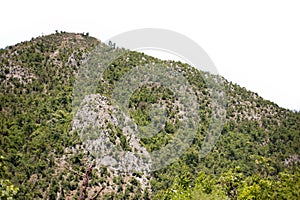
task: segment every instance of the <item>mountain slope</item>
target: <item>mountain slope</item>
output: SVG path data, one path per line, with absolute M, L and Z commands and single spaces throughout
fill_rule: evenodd
M 198 71 L 186 64 L 172 61 L 164 61 L 139 53 L 117 48 L 112 48 L 87 35 L 62 32 L 37 38 L 0 50 L 0 98 L 1 106 L 0 119 L 1 125 L 0 154 L 4 157 L 1 162 L 1 179 L 8 179 L 19 189 L 16 198 L 23 199 L 41 198 L 50 199 L 87 198 L 111 199 L 184 198 L 174 191 L 180 191 L 187 198 L 198 195 L 202 198 L 249 198 L 250 193 L 258 198 L 260 193 L 258 187 L 262 188 L 261 181 L 285 188 L 289 191 L 299 191 L 299 174 L 300 114 L 279 107 L 275 104 L 262 98 L 258 95 L 226 80 L 222 77 Z M 144 138 L 131 138 L 129 132 L 134 134 L 136 130 L 130 127 L 119 128 L 122 122 L 113 112 L 116 108 L 112 106 L 113 92 L 121 78 L 129 72 L 142 66 L 151 64 L 173 69 L 186 78 L 197 96 L 199 119 L 199 128 L 190 145 L 182 155 L 171 164 L 154 171 L 148 171 L 149 167 L 143 159 L 149 153 L 169 144 L 175 136 L 180 118 L 176 97 L 169 89 L 153 84 L 144 85 L 133 92 L 129 100 L 129 115 L 138 125 L 143 126 L 150 124 L 149 112 L 152 104 L 161 104 L 167 111 L 166 122 L 156 136 Z M 97 48 L 104 51 L 121 53 L 122 57 L 116 57 L 103 74 L 96 89 L 98 94 L 89 98 L 95 101 L 91 104 L 88 96 L 83 99 L 78 112 L 74 114 L 74 103 L 78 77 L 82 67 Z M 211 117 L 214 113 L 214 102 L 226 97 L 226 120 L 220 136 L 212 150 L 204 157 L 198 156 L 209 130 Z M 112 166 L 113 159 L 119 159 L 105 146 L 113 144 L 122 154 L 131 157 L 122 162 L 121 167 L 128 166 L 138 163 L 135 171 L 119 172 L 120 166 Z M 276 198 L 285 193 L 296 200 L 298 193 L 278 191 L 271 187 L 266 189 L 268 198 Z M 91 120 L 99 126 L 100 133 L 92 137 L 89 125 L 89 116 L 94 116 L 98 120 Z M 101 156 L 109 160 L 98 159 L 97 151 L 92 148 L 102 149 Z M 224 90 L 225 94 L 213 92 L 211 88 Z M 225 110 L 221 110 L 217 115 L 222 115 Z M 82 136 L 89 132 L 88 139 Z M 78 84 L 85 87 L 88 82 Z M 285 179 L 281 178 L 286 173 Z

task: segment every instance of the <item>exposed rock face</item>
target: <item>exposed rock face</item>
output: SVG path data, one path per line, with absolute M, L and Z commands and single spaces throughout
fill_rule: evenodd
M 130 126 L 119 127 L 120 123 L 114 115 L 114 110 L 116 110 L 109 102 L 107 98 L 98 94 L 93 94 L 85 97 L 81 105 L 74 118 L 72 130 L 78 133 L 83 142 L 82 146 L 86 152 L 89 152 L 96 162 L 96 167 L 100 168 L 100 166 L 107 166 L 117 174 L 124 173 L 131 174 L 135 172 L 143 173 L 143 175 L 140 181 L 142 188 L 148 185 L 148 180 L 145 178 L 150 170 L 151 161 L 150 156 L 145 147 L 141 146 L 138 138 L 134 134 L 135 130 Z M 128 120 L 126 116 L 124 116 L 125 121 Z

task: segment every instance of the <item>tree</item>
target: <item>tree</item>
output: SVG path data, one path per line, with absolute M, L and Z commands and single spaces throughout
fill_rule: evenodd
M 11 200 L 15 198 L 12 198 L 16 195 L 19 189 L 13 185 L 10 181 L 11 180 L 5 179 L 0 179 L 0 199 Z M 6 171 L 7 170 L 6 167 L 3 162 L 4 157 L 2 156 L 0 156 L 0 172 Z

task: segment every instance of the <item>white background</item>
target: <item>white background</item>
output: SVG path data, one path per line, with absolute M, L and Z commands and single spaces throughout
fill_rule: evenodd
M 244 1 L 240 0 L 178 1 L 155 0 L 147 1 L 138 0 L 134 1 L 129 0 L 91 1 L 87 0 L 83 1 L 41 0 L 29 0 L 25 1 L 7 0 L 6 2 L 2 1 L 0 5 L 0 47 L 3 48 L 34 37 L 55 32 L 55 30 L 73 32 L 89 32 L 93 36 L 104 41 L 122 32 L 140 28 L 162 28 L 172 30 L 185 35 L 199 44 L 209 55 L 218 69 L 220 74 L 229 80 L 257 93 L 266 99 L 270 100 L 285 108 L 300 110 L 300 95 L 299 91 L 300 79 L 300 5 L 297 1 L 285 0 L 279 1 L 260 0 Z

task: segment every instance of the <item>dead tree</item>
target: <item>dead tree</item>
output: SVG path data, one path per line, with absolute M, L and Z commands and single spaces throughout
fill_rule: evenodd
M 65 163 L 67 166 L 68 170 L 81 177 L 83 177 L 83 181 L 81 186 L 80 189 L 80 194 L 78 199 L 81 200 L 87 199 L 90 200 L 96 199 L 99 195 L 105 188 L 106 187 L 103 187 L 97 191 L 97 193 L 92 197 L 88 197 L 87 194 L 87 190 L 89 183 L 90 177 L 91 179 L 93 169 L 95 165 L 95 163 L 93 163 L 87 167 L 85 173 L 83 174 L 72 169 L 71 165 L 69 163 L 65 162 Z

